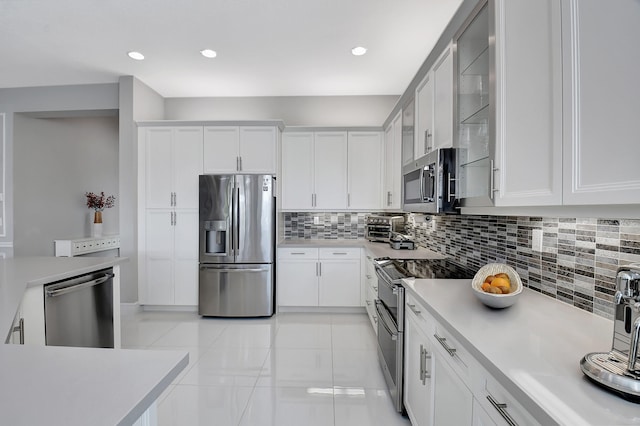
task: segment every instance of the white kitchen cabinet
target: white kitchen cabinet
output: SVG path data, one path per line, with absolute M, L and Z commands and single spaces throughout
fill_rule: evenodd
M 415 137 L 414 158 L 417 159 L 423 156 L 429 152 L 433 145 L 432 139 L 433 135 L 434 89 L 433 76 L 430 70 L 421 82 L 416 89 L 415 98 Z
M 282 182 L 281 186 L 282 196 L 282 210 L 343 210 L 347 208 L 347 156 L 348 152 L 347 137 L 347 132 L 284 132 L 282 139 Z
M 281 186 L 282 210 L 310 210 L 314 208 L 314 136 L 313 132 L 284 132 L 282 139 L 281 159 L 282 171 L 281 176 L 282 182 Z
M 350 307 L 361 306 L 360 273 L 360 248 L 279 248 L 278 253 L 277 283 L 278 293 L 278 305 L 282 307 Z
M 635 83 L 640 62 L 637 43 L 640 38 L 640 3 L 636 0 L 620 0 L 613 2 L 602 2 L 595 0 L 562 0 L 563 93 L 563 203 L 572 205 L 587 204 L 624 204 L 637 203 L 640 198 L 640 169 L 637 162 L 640 157 L 640 146 L 638 142 L 637 117 L 639 109 L 640 87 Z
M 360 248 L 321 248 L 319 252 L 319 306 L 344 307 L 361 306 L 360 259 Z
M 202 157 L 203 147 L 203 127 L 140 127 L 139 132 L 139 180 L 138 255 L 139 300 L 142 304 L 155 305 L 182 305 L 195 306 L 198 302 L 197 288 L 198 278 L 198 195 L 199 189 L 198 176 L 203 173 Z
M 146 213 L 144 249 L 140 260 L 144 270 L 141 292 L 141 303 L 151 305 L 185 305 L 194 306 L 198 304 L 198 211 L 190 210 L 148 209 Z
M 401 158 L 402 152 L 402 111 L 400 111 L 391 122 L 385 131 L 384 136 L 384 158 L 383 156 L 384 170 L 383 207 L 386 210 L 401 210 L 401 188 L 402 162 Z
M 474 398 L 473 403 L 473 421 L 472 426 L 498 426 L 491 418 L 485 409 L 481 406 L 476 398 Z
M 562 201 L 562 61 L 560 3 L 554 0 L 542 0 L 533 2 L 525 0 L 497 0 L 495 17 L 496 51 L 496 80 L 495 179 L 495 206 L 561 205 Z
M 508 426 L 513 424 L 534 426 L 540 424 L 520 403 L 483 368 L 478 365 L 474 369 L 474 375 L 475 375 L 473 392 L 478 405 L 482 408 L 492 423 L 498 426 Z
M 325 210 L 338 209 L 342 210 L 347 208 L 347 187 L 348 149 L 347 132 L 315 132 L 314 137 L 314 209 Z
M 277 138 L 277 127 L 271 126 L 205 126 L 204 131 L 204 142 L 203 155 L 204 173 L 239 173 L 276 174 Z
M 382 159 L 383 141 L 381 132 L 373 131 L 365 132 L 360 131 L 356 132 L 348 132 L 348 187 L 347 208 L 358 210 L 378 210 L 382 208 Z
M 404 372 L 404 404 L 408 415 L 413 425 L 428 426 L 433 425 L 433 372 L 431 342 L 424 329 L 428 327 L 423 318 L 416 316 L 421 314 L 420 308 L 406 309 L 405 333 Z M 407 306 L 412 304 L 409 300 Z
M 449 364 L 444 361 L 444 356 L 439 352 L 433 353 L 433 387 L 434 401 L 433 405 L 434 417 L 434 425 L 472 425 L 473 396 L 471 392 L 461 379 L 458 377 Z
M 318 248 L 280 248 L 278 251 L 277 274 L 277 282 L 278 306 L 318 306 Z
M 459 195 L 463 207 L 486 206 L 515 206 L 560 205 L 562 197 L 562 112 L 561 80 L 562 76 L 559 2 L 551 0 L 531 2 L 524 0 L 491 0 L 481 6 L 474 18 L 455 37 L 456 112 L 455 145 L 461 148 L 459 171 Z M 491 33 L 495 33 L 495 44 L 490 42 Z
M 378 334 L 377 326 L 378 316 L 375 307 L 375 300 L 377 299 L 378 281 L 373 260 L 373 256 L 368 253 L 366 249 L 362 249 L 361 266 L 361 284 L 363 296 L 363 305 L 365 308 L 375 333 Z
M 433 109 L 433 133 L 431 150 L 439 148 L 447 148 L 453 146 L 453 57 L 450 46 L 447 46 L 435 64 L 432 70 L 434 86 L 433 93 L 434 106 Z
M 438 148 L 453 147 L 453 58 L 450 45 L 448 46 L 425 76 L 416 89 L 415 98 L 415 154 L 416 159 Z
M 140 137 L 144 142 L 145 188 L 145 208 L 198 208 L 198 177 L 202 172 L 202 156 L 203 138 L 202 127 L 150 127 L 140 129 Z

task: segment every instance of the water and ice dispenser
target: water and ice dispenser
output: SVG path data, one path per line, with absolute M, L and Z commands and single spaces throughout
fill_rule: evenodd
M 210 255 L 214 255 L 229 256 L 229 235 L 230 235 L 228 222 L 223 220 L 223 221 L 204 221 L 205 243 L 205 254 Z

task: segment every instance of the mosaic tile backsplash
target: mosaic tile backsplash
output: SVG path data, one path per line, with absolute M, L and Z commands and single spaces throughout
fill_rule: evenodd
M 520 275 L 525 286 L 554 298 L 609 319 L 613 319 L 613 295 L 615 291 L 615 276 L 618 265 L 640 261 L 640 219 L 613 219 L 450 215 L 435 215 L 423 223 L 412 224 L 412 215 L 407 215 L 406 232 L 414 238 L 419 245 L 453 257 L 463 264 L 476 268 L 492 262 L 502 262 L 513 266 Z M 368 213 L 284 213 L 284 237 L 288 239 L 351 239 L 364 238 L 364 220 Z M 533 251 L 531 247 L 533 229 L 543 230 L 542 252 Z M 313 225 L 314 216 L 320 217 L 320 225 Z

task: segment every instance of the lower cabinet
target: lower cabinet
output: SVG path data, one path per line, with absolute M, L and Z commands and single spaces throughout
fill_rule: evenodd
M 278 306 L 293 307 L 352 307 L 361 306 L 360 271 L 360 248 L 281 248 L 278 251 L 277 280 Z
M 194 306 L 198 304 L 198 210 L 188 210 L 148 209 L 145 216 L 144 233 L 144 247 L 139 250 L 142 254 L 139 267 L 140 277 L 140 302 L 149 305 L 175 305 Z
M 433 355 L 434 370 L 433 377 L 434 400 L 433 404 L 434 418 L 434 425 L 471 425 L 472 422 L 473 396 L 471 392 L 464 383 L 447 363 L 441 353 L 437 352 Z
M 361 280 L 363 305 L 364 305 L 374 331 L 377 335 L 378 330 L 377 325 L 378 318 L 376 309 L 375 308 L 375 300 L 377 299 L 378 281 L 372 255 L 368 253 L 366 249 L 363 249 L 361 259 L 362 273 Z
M 407 292 L 406 303 L 405 327 L 404 404 L 413 426 L 465 425 L 482 426 L 539 425 L 533 416 L 471 356 L 469 352 L 454 339 L 449 331 L 434 319 L 417 299 Z
M 433 406 L 431 402 L 434 395 L 433 390 L 433 360 L 430 340 L 420 328 L 416 315 L 411 312 L 407 311 L 406 317 L 404 362 L 405 376 L 404 402 L 407 413 L 413 425 L 433 425 Z

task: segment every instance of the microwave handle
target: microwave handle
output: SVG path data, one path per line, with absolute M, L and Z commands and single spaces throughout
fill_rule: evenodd
M 420 184 L 420 191 L 419 198 L 420 200 L 424 200 L 424 175 L 425 171 L 423 166 L 420 170 L 419 180 Z

